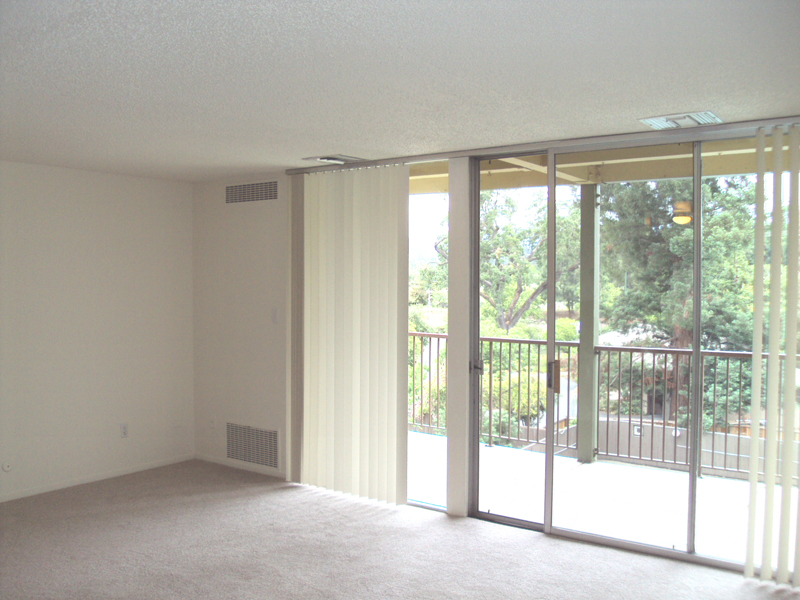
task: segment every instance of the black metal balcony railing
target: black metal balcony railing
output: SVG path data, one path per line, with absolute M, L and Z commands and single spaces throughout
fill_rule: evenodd
M 499 338 L 481 338 L 480 343 L 484 366 L 484 372 L 481 378 L 482 417 L 481 424 L 481 438 L 484 443 L 521 447 L 533 450 L 543 450 L 545 441 L 545 413 L 547 388 L 546 345 L 543 341 Z M 577 380 L 577 342 L 557 342 L 556 347 L 557 357 L 562 363 L 561 378 L 562 385 L 557 417 L 559 434 L 556 438 L 556 446 L 561 450 L 576 446 L 577 440 L 577 386 L 569 383 Z
M 446 399 L 447 363 L 446 358 L 447 334 L 409 332 L 409 427 L 414 430 L 442 434 L 446 433 Z
M 620 347 L 600 347 L 599 351 L 598 436 L 598 454 L 622 458 L 687 466 L 689 457 L 687 449 L 689 393 L 691 389 L 692 353 L 688 350 Z
M 599 383 L 597 393 L 597 454 L 620 460 L 688 469 L 688 444 L 689 400 L 692 387 L 692 354 L 691 350 L 603 346 L 597 348 Z M 545 341 L 481 337 L 480 344 L 485 369 L 481 378 L 481 439 L 484 443 L 543 451 L 545 438 L 546 372 Z M 702 351 L 703 392 L 701 464 L 704 470 L 736 475 L 749 472 L 750 438 L 749 402 L 751 395 L 752 355 L 746 352 Z M 446 334 L 409 333 L 409 429 L 446 434 Z M 576 456 L 578 432 L 577 342 L 556 342 L 557 356 L 561 363 L 561 387 L 556 412 L 556 451 L 565 456 Z M 765 359 L 761 370 L 766 374 Z

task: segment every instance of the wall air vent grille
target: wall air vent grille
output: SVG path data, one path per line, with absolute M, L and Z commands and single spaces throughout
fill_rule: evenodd
M 278 469 L 278 446 L 277 431 L 264 430 L 242 425 L 227 423 L 227 457 L 233 459 L 257 464 Z
M 277 181 L 259 183 L 229 186 L 226 187 L 226 203 L 231 203 L 246 202 L 268 200 L 277 200 L 278 196 L 278 185 Z

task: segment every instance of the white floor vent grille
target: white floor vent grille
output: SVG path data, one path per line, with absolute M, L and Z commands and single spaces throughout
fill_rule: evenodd
M 226 186 L 226 203 L 232 203 L 256 201 L 267 200 L 277 200 L 278 196 L 278 182 L 276 181 L 230 186 Z
M 278 469 L 278 446 L 277 431 L 264 430 L 242 425 L 227 423 L 227 457 L 233 459 L 244 461 Z

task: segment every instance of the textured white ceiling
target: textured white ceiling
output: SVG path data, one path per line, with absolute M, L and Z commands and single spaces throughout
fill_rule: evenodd
M 194 181 L 310 165 L 302 157 L 339 153 L 370 159 L 645 130 L 637 118 L 694 110 L 713 110 L 727 122 L 800 114 L 800 3 L 795 0 L 580 1 L 570 0 L 354 0 L 281 0 L 250 2 L 230 0 L 0 0 L 0 159 Z

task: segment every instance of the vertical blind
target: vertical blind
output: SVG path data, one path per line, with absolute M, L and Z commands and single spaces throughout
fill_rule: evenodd
M 408 215 L 409 171 L 406 165 L 305 175 L 304 188 L 305 235 L 304 376 L 304 413 L 301 482 L 360 496 L 397 503 L 406 502 L 408 258 Z
M 797 423 L 798 282 L 800 234 L 800 209 L 798 201 L 798 175 L 800 171 L 800 123 L 787 127 L 776 127 L 769 131 L 762 129 L 758 132 L 757 160 L 756 239 L 754 307 L 753 372 L 751 410 L 750 510 L 745 575 L 754 576 L 757 571 L 762 579 L 774 579 L 779 583 L 800 584 L 800 522 L 796 483 L 798 455 Z M 762 353 L 766 350 L 766 386 L 762 380 Z M 763 343 L 765 328 L 768 335 L 766 349 Z M 765 438 L 762 442 L 762 423 L 765 423 Z M 769 295 L 766 294 L 765 280 L 769 282 Z M 771 199 L 767 196 L 771 178 Z

